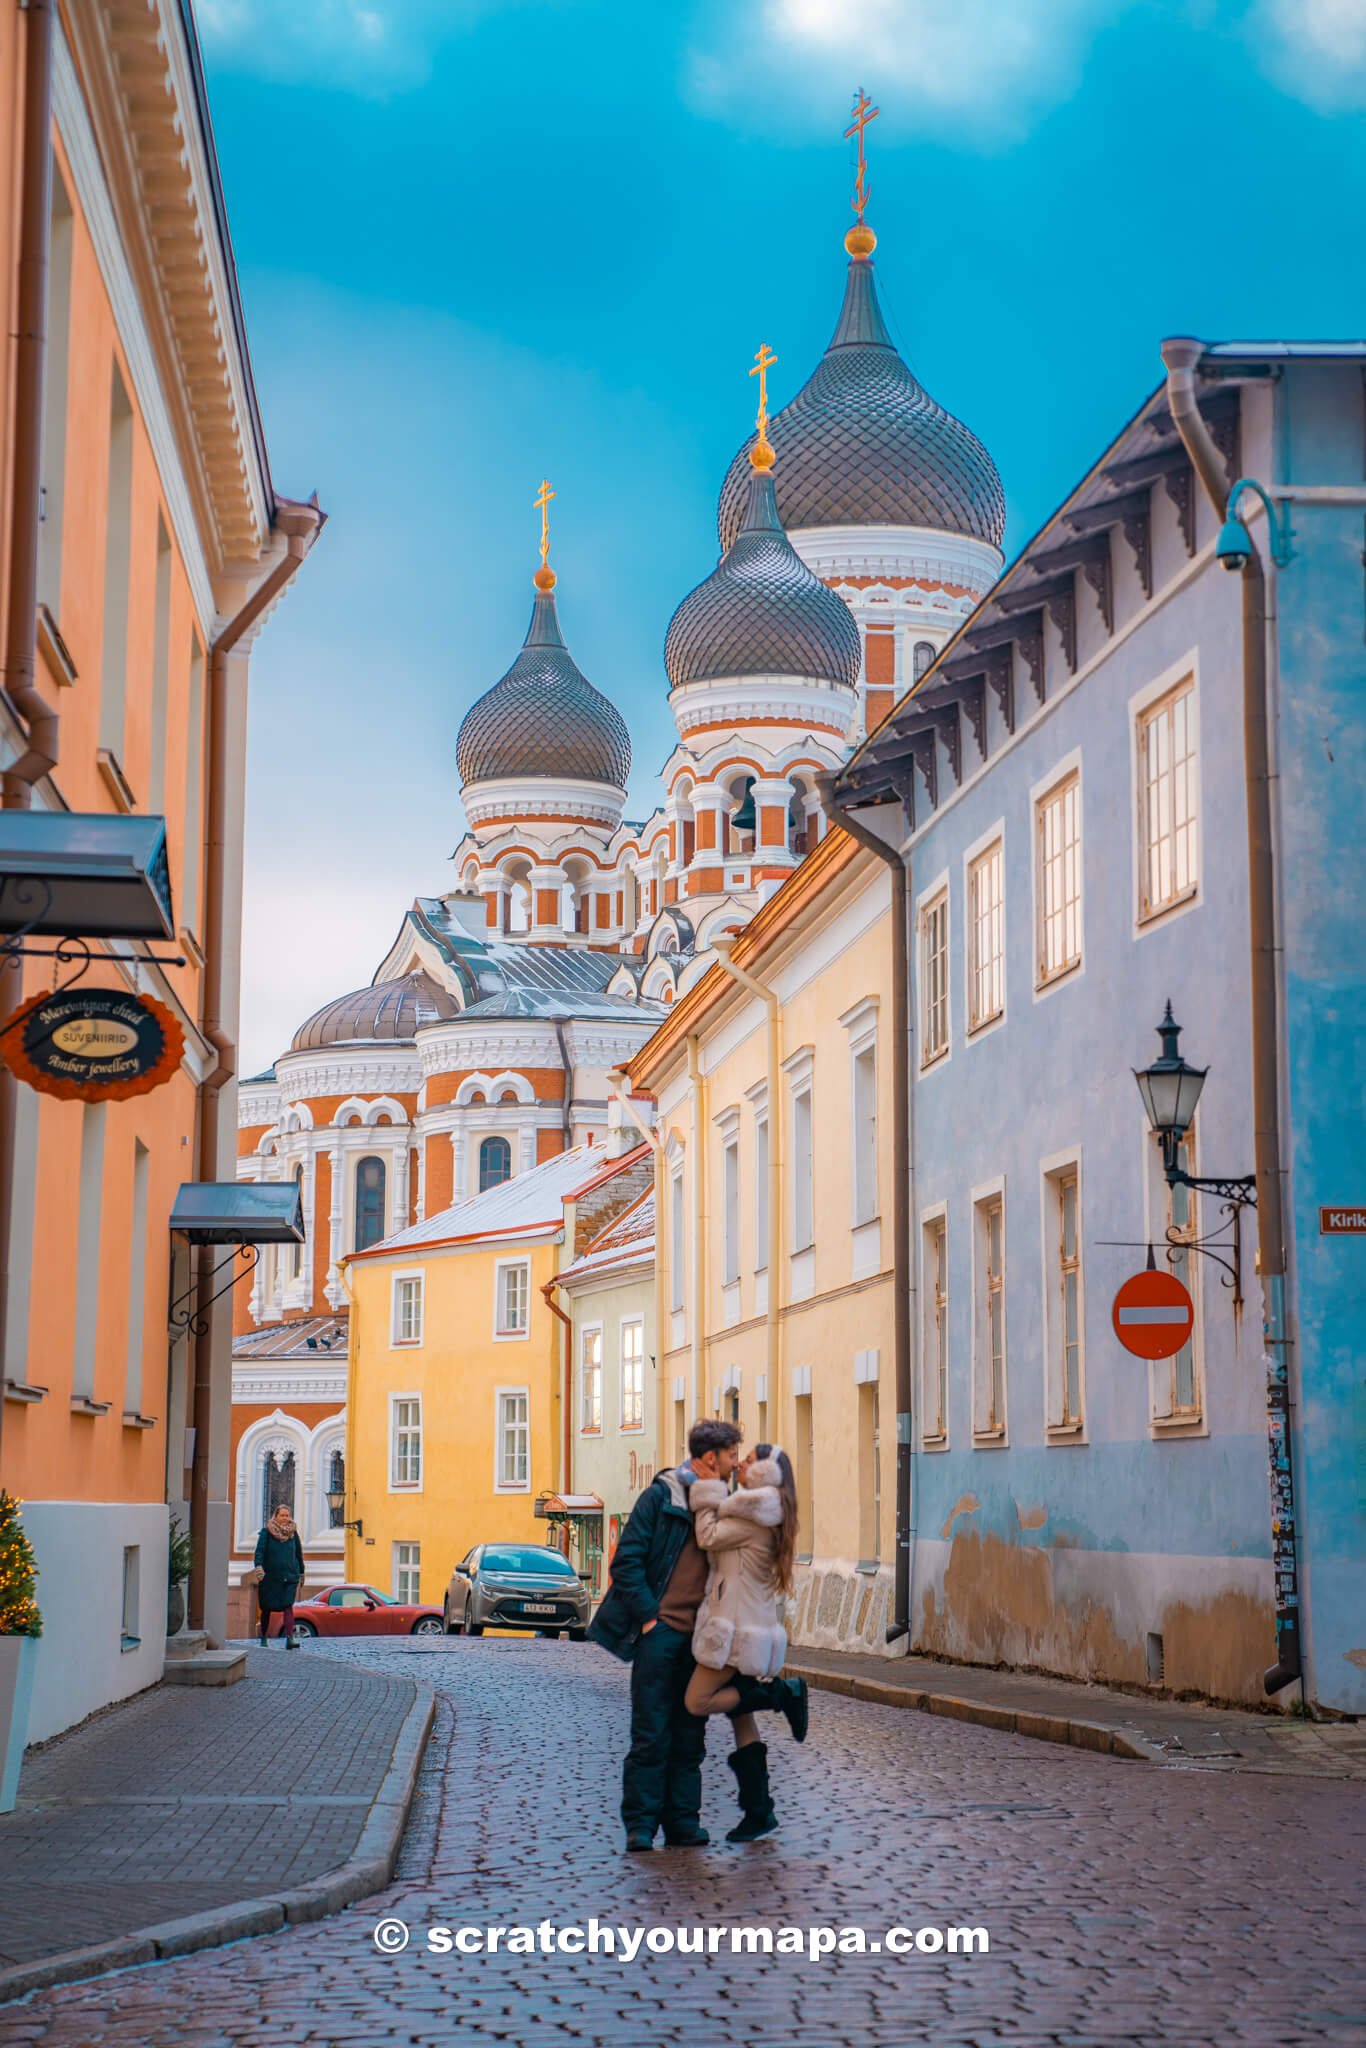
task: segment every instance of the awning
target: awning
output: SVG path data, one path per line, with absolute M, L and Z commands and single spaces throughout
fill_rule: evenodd
M 0 932 L 65 937 L 167 940 L 175 936 L 164 817 L 8 810 L 0 813 Z
M 601 1514 L 605 1505 L 602 1498 L 592 1493 L 572 1494 L 544 1495 L 535 1501 L 534 1512 L 537 1517 L 545 1518 L 556 1515 L 586 1515 Z
M 168 1227 L 194 1244 L 235 1244 L 302 1243 L 304 1239 L 303 1207 L 299 1187 L 293 1183 L 185 1183 L 178 1189 Z

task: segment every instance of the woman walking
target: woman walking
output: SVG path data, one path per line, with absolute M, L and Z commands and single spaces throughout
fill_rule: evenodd
M 798 1743 L 805 1739 L 808 1709 L 806 1680 L 779 1678 L 788 1643 L 778 1612 L 778 1594 L 790 1594 L 798 1524 L 796 1488 L 791 1463 L 779 1447 L 760 1443 L 738 1467 L 739 1490 L 731 1494 L 722 1480 L 695 1479 L 690 1491 L 695 1540 L 709 1559 L 709 1577 L 693 1636 L 694 1671 L 684 1699 L 689 1713 L 700 1716 L 722 1713 L 732 1716 L 736 1746 L 727 1762 L 736 1776 L 742 1817 L 726 1840 L 746 1842 L 772 1831 L 778 1825 L 769 1784 L 766 1745 L 759 1739 L 754 1713 L 758 1708 L 783 1712 Z
M 293 1604 L 305 1570 L 301 1539 L 288 1506 L 281 1504 L 259 1532 L 253 1564 L 260 1575 L 257 1585 L 259 1612 L 259 1635 L 262 1646 L 268 1641 L 271 1613 L 281 1613 L 280 1634 L 285 1636 L 289 1650 L 298 1647 L 294 1631 Z

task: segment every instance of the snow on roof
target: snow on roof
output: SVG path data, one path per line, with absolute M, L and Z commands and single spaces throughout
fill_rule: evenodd
M 561 1281 L 584 1278 L 607 1269 L 626 1268 L 649 1264 L 653 1261 L 655 1241 L 655 1199 L 652 1187 L 619 1215 L 592 1241 L 584 1254 L 561 1272 Z
M 443 1244 L 526 1235 L 561 1226 L 564 1199 L 602 1164 L 606 1156 L 603 1146 L 588 1144 L 568 1150 L 505 1182 L 462 1201 L 351 1256 L 363 1258 Z

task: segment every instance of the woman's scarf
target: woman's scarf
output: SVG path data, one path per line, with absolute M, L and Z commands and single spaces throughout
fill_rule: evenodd
M 287 1507 L 281 1506 L 276 1509 L 266 1524 L 269 1533 L 279 1541 L 289 1541 L 297 1532 L 297 1528 L 293 1521 L 292 1514 Z

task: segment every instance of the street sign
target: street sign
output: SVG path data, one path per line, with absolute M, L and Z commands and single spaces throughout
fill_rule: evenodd
M 15 1014 L 0 1042 L 0 1056 L 15 1074 L 33 1088 L 59 1097 L 94 1102 L 125 1099 L 154 1090 L 177 1072 L 184 1049 L 184 1031 L 173 1013 L 160 1003 L 122 988 L 80 988 L 35 997 Z
M 1113 1327 L 1121 1344 L 1134 1355 L 1153 1361 L 1176 1355 L 1189 1338 L 1194 1324 L 1194 1307 L 1190 1293 L 1180 1279 L 1168 1269 L 1157 1267 L 1134 1274 L 1123 1282 L 1115 1295 L 1112 1312 Z
M 1366 1207 L 1360 1206 L 1320 1207 L 1320 1234 L 1366 1234 Z

